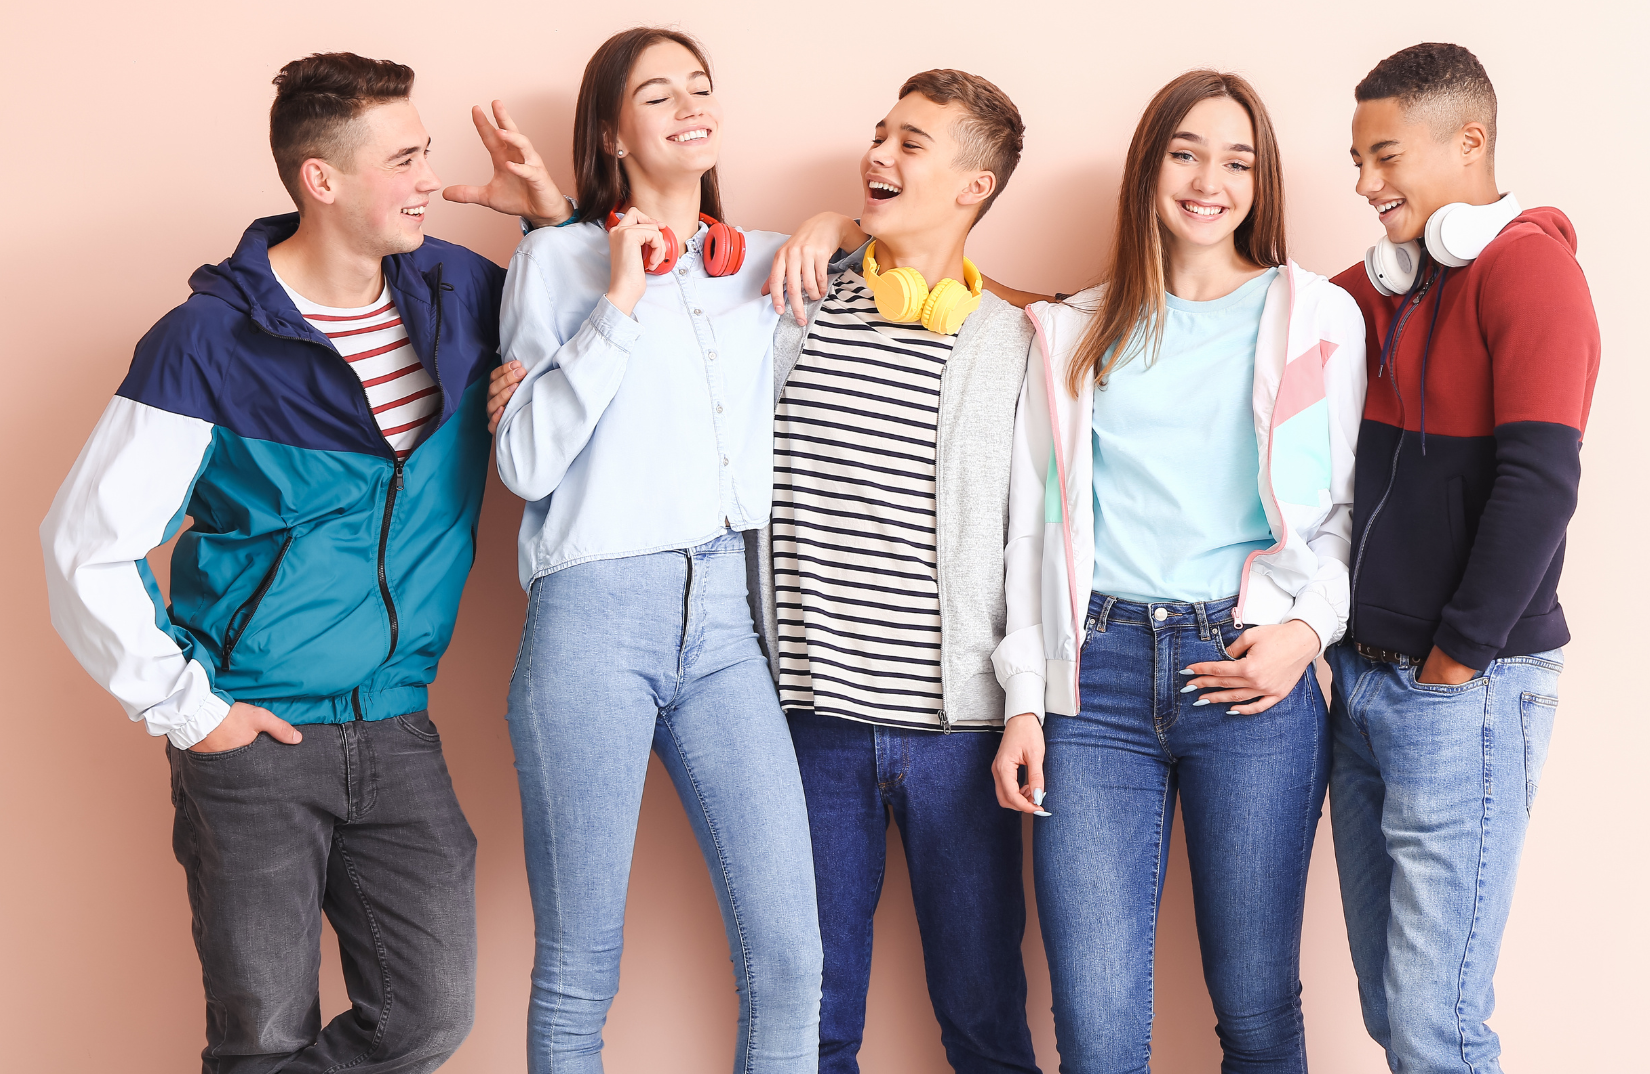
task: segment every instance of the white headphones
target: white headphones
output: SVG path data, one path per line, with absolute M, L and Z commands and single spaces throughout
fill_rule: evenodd
M 1473 205 L 1460 201 L 1443 206 L 1429 217 L 1424 232 L 1425 251 L 1437 262 L 1449 268 L 1464 268 L 1480 255 L 1483 250 L 1522 210 L 1515 196 L 1509 192 L 1490 205 Z M 1422 245 L 1418 240 L 1397 244 L 1384 237 L 1366 252 L 1365 265 L 1369 280 L 1379 293 L 1389 296 L 1405 295 L 1413 284 L 1421 261 Z

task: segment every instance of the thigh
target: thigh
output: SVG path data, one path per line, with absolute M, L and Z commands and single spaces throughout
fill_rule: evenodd
M 1034 870 L 1040 923 L 1050 963 L 1057 1033 L 1063 1062 L 1074 1070 L 1145 1069 L 1150 1036 L 1155 929 L 1172 817 L 1175 783 L 1170 761 L 1161 746 L 1152 713 L 1152 644 L 1149 630 L 1114 622 L 1104 631 L 1093 631 L 1083 650 L 1082 707 L 1077 716 L 1048 715 L 1045 722 L 1047 809 L 1053 816 L 1034 820 Z
M 317 981 L 323 893 L 333 827 L 346 809 L 336 727 L 308 726 L 301 744 L 286 745 L 262 734 L 246 747 L 212 755 L 168 748 L 175 808 L 174 849 L 185 873 L 208 1004 L 208 1046 L 221 1056 L 286 1055 L 310 1045 L 321 1027 Z
M 872 923 L 885 871 L 887 814 L 878 780 L 874 731 L 869 725 L 804 711 L 790 713 L 788 719 L 806 802 L 827 977 L 840 973 L 858 981 L 869 977 Z
M 476 946 L 474 876 L 476 840 L 453 791 L 437 729 L 425 711 L 348 728 L 358 735 L 364 782 L 359 814 L 334 832 L 325 906 L 338 937 L 355 1019 L 380 1051 L 403 1056 L 444 1055 L 467 1033 L 473 1010 Z M 383 1013 L 376 1020 L 365 1016 L 375 1007 Z M 332 1059 L 343 1062 L 349 1057 L 341 1050 Z
M 1299 990 L 1299 953 L 1308 867 L 1325 795 L 1330 759 L 1327 705 L 1310 667 L 1289 695 L 1268 710 L 1252 715 L 1230 715 L 1219 705 L 1194 708 L 1185 700 L 1170 743 L 1178 759 L 1180 798 L 1205 975 L 1218 1013 L 1233 1015 L 1290 1005 Z M 1223 626 L 1228 643 L 1238 631 Z

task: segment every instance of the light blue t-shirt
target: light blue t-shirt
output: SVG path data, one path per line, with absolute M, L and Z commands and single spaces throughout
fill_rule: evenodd
M 1093 428 L 1095 519 L 1094 591 L 1134 601 L 1208 601 L 1236 595 L 1247 555 L 1274 544 L 1258 490 L 1259 461 L 1251 400 L 1257 338 L 1267 291 L 1277 272 L 1272 268 L 1225 297 L 1208 302 L 1189 302 L 1169 294 L 1161 350 L 1156 362 L 1139 353 L 1110 376 L 1107 386 L 1095 393 Z

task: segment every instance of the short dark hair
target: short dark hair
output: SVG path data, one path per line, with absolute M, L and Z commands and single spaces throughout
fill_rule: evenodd
M 386 60 L 376 60 L 345 52 L 315 54 L 286 64 L 273 80 L 277 92 L 270 111 L 270 144 L 281 181 L 301 210 L 299 170 L 304 160 L 318 157 L 340 168 L 348 168 L 360 141 L 352 135 L 351 122 L 372 105 L 409 98 L 415 77 L 411 68 Z
M 703 46 L 691 35 L 670 28 L 636 27 L 615 34 L 598 47 L 585 67 L 575 109 L 573 156 L 579 221 L 605 221 L 609 213 L 627 203 L 630 195 L 629 181 L 612 145 L 632 69 L 640 55 L 654 44 L 671 41 L 690 51 L 709 77 L 711 68 Z M 725 221 L 715 166 L 701 177 L 701 212 L 719 221 Z
M 1438 138 L 1448 137 L 1468 122 L 1477 121 L 1485 125 L 1488 152 L 1493 156 L 1496 138 L 1497 98 L 1488 74 L 1474 54 L 1462 46 L 1445 43 L 1421 43 L 1402 50 L 1379 62 L 1354 89 L 1357 102 L 1394 98 L 1407 114 L 1425 120 Z
M 1023 147 L 1024 124 L 1015 105 L 1001 89 L 982 77 L 955 69 L 934 69 L 914 75 L 905 82 L 898 95 L 901 99 L 914 92 L 941 106 L 958 101 L 966 112 L 966 117 L 957 123 L 955 132 L 961 147 L 956 164 L 964 168 L 991 171 L 997 183 L 992 194 L 981 203 L 974 222 L 982 218 L 1005 188 L 1019 161 Z

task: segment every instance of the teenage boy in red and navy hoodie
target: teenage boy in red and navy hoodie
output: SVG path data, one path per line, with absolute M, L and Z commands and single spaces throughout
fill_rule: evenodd
M 1469 51 L 1453 44 L 1421 44 L 1382 60 L 1357 87 L 1352 155 L 1360 173 L 1356 191 L 1374 206 L 1392 244 L 1423 240 L 1414 277 L 1385 295 L 1358 264 L 1334 280 L 1358 300 L 1368 327 L 1369 382 L 1355 490 L 1353 599 L 1348 639 L 1328 652 L 1334 675 L 1332 817 L 1345 914 L 1367 1028 L 1397 1071 L 1499 1073 L 1499 1041 L 1485 1023 L 1493 1007 L 1492 980 L 1531 805 L 1550 738 L 1567 627 L 1556 593 L 1579 480 L 1581 443 L 1600 358 L 1599 332 L 1569 219 L 1552 207 L 1523 212 L 1495 231 L 1499 194 L 1493 177 L 1496 101 L 1487 73 Z M 1488 219 L 1480 252 L 1427 222 L 1440 209 L 1456 202 L 1464 225 Z

